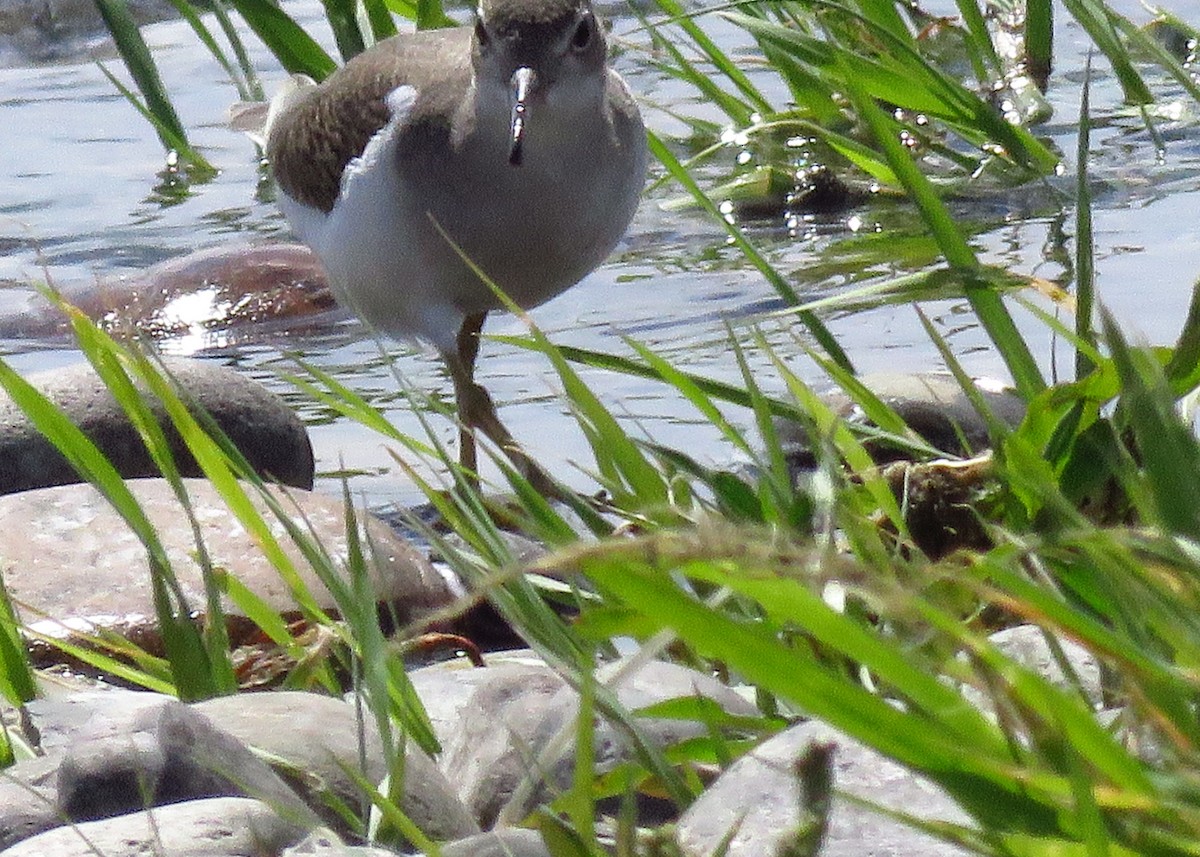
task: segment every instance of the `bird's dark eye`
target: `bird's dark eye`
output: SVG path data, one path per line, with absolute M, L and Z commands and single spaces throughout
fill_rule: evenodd
M 478 46 L 482 47 L 486 47 L 490 41 L 490 37 L 482 20 L 477 17 L 474 26 L 474 39 Z
M 590 15 L 581 19 L 576 28 L 572 36 L 571 44 L 573 49 L 581 51 L 587 48 L 592 41 L 595 25 L 594 19 Z

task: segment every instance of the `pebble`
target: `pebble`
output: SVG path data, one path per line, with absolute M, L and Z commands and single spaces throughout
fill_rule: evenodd
M 190 400 L 209 415 L 263 479 L 306 489 L 313 486 L 314 458 L 307 431 L 300 419 L 282 399 L 257 382 L 232 369 L 205 360 L 167 357 L 163 364 Z M 91 439 L 125 479 L 161 475 L 136 429 L 89 362 L 30 374 L 26 380 L 55 404 Z M 6 394 L 0 390 L 0 495 L 83 481 L 75 469 Z M 167 417 L 164 405 L 152 396 L 151 409 L 166 432 L 175 462 L 183 476 L 201 476 L 201 471 Z

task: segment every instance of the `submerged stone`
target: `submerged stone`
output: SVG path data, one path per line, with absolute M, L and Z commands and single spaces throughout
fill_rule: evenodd
M 971 456 L 991 447 L 987 423 L 978 413 L 953 376 L 943 373 L 880 373 L 861 376 L 860 381 L 903 419 L 910 428 L 929 445 L 948 456 Z M 793 420 L 778 419 L 775 424 L 781 444 L 794 471 L 798 472 L 815 467 L 815 455 L 806 428 Z M 1025 402 L 1013 391 L 988 381 L 977 381 L 984 401 L 1001 423 L 1013 428 L 1020 423 L 1025 413 Z M 835 413 L 851 422 L 872 425 L 852 399 L 840 389 L 822 395 L 822 399 Z M 863 444 L 878 464 L 912 457 L 903 451 L 881 440 L 866 439 Z

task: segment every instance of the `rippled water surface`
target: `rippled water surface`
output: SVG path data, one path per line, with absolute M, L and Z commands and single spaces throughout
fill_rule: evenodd
M 0 282 L 0 312 L 24 304 L 35 281 L 47 279 L 62 287 L 85 287 L 203 247 L 288 239 L 287 225 L 276 211 L 253 144 L 224 124 L 235 92 L 185 25 L 165 21 L 144 30 L 193 140 L 222 172 L 207 184 L 182 187 L 165 172 L 163 153 L 150 127 L 128 106 L 89 57 L 37 65 L 1 52 L 0 83 Z M 572 290 L 533 313 L 557 343 L 624 352 L 623 336 L 634 336 L 687 370 L 734 381 L 740 376 L 727 331 L 780 306 L 773 291 L 701 213 L 662 208 L 679 190 L 668 187 L 649 193 L 626 239 L 609 262 Z M 1107 68 L 1097 68 L 1092 103 L 1100 125 L 1092 136 L 1098 279 L 1102 298 L 1137 337 L 1167 343 L 1178 333 L 1192 284 L 1200 274 L 1199 140 L 1192 106 L 1164 80 L 1156 89 L 1181 110 L 1160 125 L 1168 146 L 1161 156 L 1137 117 L 1122 110 Z M 448 396 L 450 386 L 436 358 L 417 347 L 388 343 L 385 352 L 356 322 L 270 333 L 239 342 L 174 341 L 166 346 L 237 366 L 288 397 L 310 425 L 325 492 L 339 489 L 332 473 L 343 467 L 359 472 L 352 487 L 374 505 L 417 498 L 375 435 L 315 407 L 280 377 L 298 356 L 319 366 L 381 406 L 401 429 L 423 437 L 420 422 L 401 394 L 403 385 Z M 901 202 L 877 200 L 839 214 L 791 224 L 772 221 L 751 224 L 751 236 L 803 296 L 818 298 L 931 262 L 912 210 Z M 984 259 L 1052 279 L 1062 275 L 1073 225 L 1063 182 L 956 205 Z M 557 383 L 547 363 L 530 352 L 486 342 L 478 377 L 492 392 L 510 429 L 545 465 L 563 474 L 590 461 L 584 439 L 556 395 Z M 678 445 L 709 462 L 726 462 L 733 454 L 687 406 L 651 382 L 598 372 L 583 374 L 619 415 L 658 441 Z M 940 364 L 911 307 L 902 305 L 833 317 L 831 327 L 861 371 L 932 369 Z M 682 129 L 667 111 L 706 112 L 686 91 L 649 66 L 633 19 L 612 8 L 616 34 L 629 34 L 617 64 L 644 105 L 648 125 L 669 135 Z M 1052 125 L 1040 128 L 1065 154 L 1066 175 L 1072 175 L 1079 82 L 1088 43 L 1077 27 L 1066 22 L 1057 35 L 1057 66 L 1049 95 L 1056 112 Z M 935 301 L 925 306 L 970 371 L 1003 377 L 1004 371 L 963 305 Z M 54 343 L 7 340 L 0 347 L 20 370 L 34 371 L 78 360 L 76 353 Z M 804 356 L 805 339 L 791 322 L 770 318 L 761 323 L 768 340 L 810 380 L 820 376 Z M 1016 310 L 1035 352 L 1050 367 L 1052 344 L 1046 331 Z M 261 49 L 255 58 L 269 92 L 284 76 Z M 782 389 L 765 357 L 752 355 L 764 387 Z M 500 315 L 489 322 L 488 332 L 519 333 L 518 321 Z M 317 3 L 288 7 L 308 26 L 319 20 Z M 874 250 L 882 237 L 905 249 L 893 259 Z M 1187 21 L 1200 21 L 1195 0 L 1173 9 Z M 435 416 L 434 429 L 449 443 L 451 427 Z M 720 38 L 741 39 L 734 30 L 716 28 Z M 745 414 L 730 411 L 735 422 L 749 424 Z

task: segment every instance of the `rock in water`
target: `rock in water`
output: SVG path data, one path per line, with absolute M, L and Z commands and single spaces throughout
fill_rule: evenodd
M 206 411 L 262 478 L 305 489 L 313 487 L 314 454 L 304 425 L 284 401 L 260 384 L 231 369 L 207 361 L 183 358 L 166 358 L 164 365 L 196 412 Z M 26 380 L 60 408 L 73 423 L 82 429 L 125 479 L 161 475 L 136 429 L 89 363 L 82 364 L 31 374 Z M 74 468 L 11 399 L 0 390 L 0 494 L 74 483 L 82 481 Z M 175 461 L 183 476 L 202 476 L 183 439 L 175 432 L 161 402 L 150 395 L 148 403 L 166 432 Z

